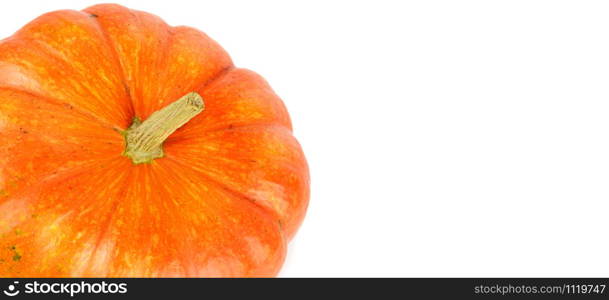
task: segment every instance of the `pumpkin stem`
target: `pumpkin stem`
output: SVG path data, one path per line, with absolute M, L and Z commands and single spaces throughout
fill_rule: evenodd
M 123 155 L 131 158 L 134 164 L 149 163 L 153 160 L 164 156 L 162 145 L 167 137 L 204 110 L 204 104 L 203 100 L 199 94 L 194 91 L 182 97 L 178 100 L 155 112 L 146 120 L 141 122 L 136 117 L 130 128 L 122 132 L 125 138 L 126 143 L 126 147 Z

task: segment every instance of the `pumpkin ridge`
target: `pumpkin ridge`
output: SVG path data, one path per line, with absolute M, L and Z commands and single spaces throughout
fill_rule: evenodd
M 272 129 L 285 130 L 291 135 L 293 135 L 292 129 L 284 125 L 273 122 L 261 122 L 259 123 L 251 123 L 239 125 L 235 125 L 231 124 L 219 126 L 219 127 L 201 131 L 199 132 L 195 132 L 191 135 L 183 134 L 178 138 L 173 138 L 170 136 L 165 142 L 165 144 L 174 143 L 178 143 L 187 140 L 193 139 L 197 139 L 206 140 L 206 134 L 212 133 L 216 133 L 226 131 L 232 131 L 254 129 Z
M 166 23 L 164 20 L 160 19 L 168 33 L 167 38 L 164 42 L 164 47 L 156 47 L 157 51 L 155 54 L 159 60 L 155 61 L 162 66 L 167 66 L 169 49 L 175 39 L 172 26 Z M 132 8 L 122 7 L 128 10 L 138 23 L 138 27 L 143 26 L 141 19 L 141 14 L 149 15 L 149 13 L 142 11 L 131 9 Z M 155 66 L 158 71 L 157 76 L 160 78 L 166 78 L 167 68 L 163 67 Z M 159 90 L 161 90 L 161 85 L 150 85 L 155 88 L 154 93 L 152 93 L 155 97 L 159 97 Z M 168 101 L 166 105 L 170 104 L 177 99 L 167 99 Z M 149 111 L 148 117 L 156 111 L 152 110 L 154 111 Z M 138 43 L 138 46 L 141 47 L 141 43 Z M 187 93 L 192 91 L 182 91 Z M 134 117 L 142 117 L 140 116 L 134 115 Z M 151 89 L 149 85 L 148 89 Z M 138 67 L 140 66 L 138 63 Z M 163 108 L 161 107 L 159 110 Z M 134 113 L 135 115 L 135 108 Z
M 199 177 L 204 179 L 208 183 L 216 186 L 226 192 L 232 195 L 236 198 L 244 200 L 253 204 L 258 207 L 263 211 L 267 213 L 273 218 L 281 224 L 282 222 L 277 212 L 268 207 L 265 207 L 261 205 L 254 199 L 246 195 L 239 191 L 233 189 L 220 181 L 215 179 L 208 175 L 202 172 L 190 169 L 191 171 L 196 173 Z M 169 159 L 173 162 L 185 168 L 191 168 L 187 165 L 178 160 L 166 155 L 165 158 Z M 282 229 L 281 235 L 285 235 Z
M 245 126 L 241 128 L 223 130 L 219 136 L 207 136 L 186 140 L 182 140 L 172 145 L 167 145 L 167 157 L 180 163 L 184 168 L 188 168 L 200 176 L 212 179 L 220 173 L 220 179 L 225 172 L 217 171 L 216 167 L 209 169 L 202 163 L 196 159 L 196 148 L 205 144 L 208 139 L 215 145 L 222 147 L 221 142 L 223 138 L 221 134 L 229 134 L 234 133 L 240 135 L 248 136 L 256 133 L 267 132 L 279 140 L 286 147 L 291 150 L 286 150 L 286 156 L 279 157 L 275 156 L 259 170 L 263 171 L 270 166 L 287 174 L 291 173 L 298 174 L 303 170 L 306 174 L 298 177 L 297 181 L 308 187 L 310 180 L 309 172 L 301 145 L 288 128 L 281 124 L 274 124 L 270 126 Z M 273 205 L 274 201 L 269 203 L 263 194 L 253 198 L 246 195 L 252 189 L 256 190 L 256 183 L 263 179 L 257 176 L 247 181 L 252 184 L 242 185 L 238 178 L 231 177 L 229 173 L 230 180 L 221 182 L 220 185 L 227 187 L 242 196 L 248 198 L 271 211 L 275 212 L 285 227 L 287 235 L 293 236 L 297 227 L 293 224 L 300 224 L 302 220 L 298 211 L 301 202 L 293 202 L 295 198 L 288 197 L 279 202 L 291 205 L 286 209 L 292 213 L 287 213 L 278 207 Z M 233 156 L 229 153 L 222 153 L 236 159 L 230 160 L 234 163 L 245 162 L 250 158 L 246 156 Z M 222 165 L 221 161 L 226 156 L 220 156 L 219 160 L 213 159 L 209 162 L 215 166 Z M 248 168 L 246 173 L 250 174 L 258 172 L 256 167 Z M 304 195 L 301 201 L 308 202 L 308 196 Z M 301 195 L 299 190 L 292 190 L 297 195 Z M 241 187 L 246 188 L 241 190 L 234 190 Z M 285 188 L 290 186 L 279 185 Z M 238 179 L 234 183 L 232 179 Z M 185 143 L 180 145 L 181 141 Z
M 99 16 L 96 15 L 96 17 L 92 17 L 93 21 L 96 26 L 100 31 L 103 38 L 104 42 L 108 48 L 112 55 L 112 57 L 118 67 L 119 71 L 119 76 L 124 87 L 128 98 L 128 115 L 130 115 L 132 120 L 135 113 L 133 102 L 130 89 L 126 82 L 125 70 L 123 65 L 119 57 L 116 47 L 112 42 L 106 30 L 98 20 Z M 84 10 L 83 10 L 82 13 L 92 15 Z
M 32 91 L 19 88 L 12 86 L 4 86 L 0 85 L 0 89 L 18 93 L 22 93 L 36 98 L 48 104 L 56 106 L 65 108 L 67 110 L 66 113 L 75 113 L 83 116 L 97 124 L 108 129 L 115 130 L 120 129 L 120 126 L 114 125 L 109 122 L 98 117 L 94 114 L 85 109 L 63 101 L 49 96 L 45 96 L 38 93 Z
M 199 90 L 203 91 L 211 84 L 216 81 L 220 79 L 227 74 L 232 70 L 236 68 L 233 64 L 232 64 L 220 70 L 210 78 L 199 84 L 195 84 L 195 86 L 199 87 L 194 90 Z
M 137 27 L 143 26 L 141 20 L 141 15 L 147 15 L 156 16 L 144 11 L 133 9 L 117 4 L 96 4 L 81 11 L 87 14 L 96 14 L 94 18 L 104 36 L 105 42 L 109 45 L 121 71 L 121 78 L 126 87 L 129 95 L 130 106 L 132 114 L 128 121 L 128 124 L 135 117 L 143 118 L 143 115 L 137 115 L 136 108 L 136 102 L 133 96 L 133 87 L 127 83 L 125 66 L 117 49 L 119 43 L 111 39 L 106 28 L 100 20 L 105 14 L 98 12 L 111 7 L 127 12 L 133 19 L 133 21 L 138 23 Z M 157 48 L 156 56 L 159 70 L 156 75 L 161 78 L 167 76 L 167 71 L 165 67 L 160 67 L 168 64 L 170 57 L 170 50 L 175 43 L 175 30 L 184 27 L 190 27 L 182 25 L 172 26 L 161 19 L 159 19 L 163 24 L 168 34 L 163 46 Z M 201 82 L 195 81 L 191 82 L 193 88 L 183 90 L 182 95 L 205 87 L 235 67 L 231 60 L 229 65 L 217 71 L 217 72 Z M 137 47 L 131 49 L 138 54 L 142 45 L 140 38 L 137 38 Z M 150 86 L 155 88 L 154 95 L 160 94 L 161 86 L 155 85 Z M 148 112 L 148 109 L 144 109 L 140 106 L 139 113 L 150 114 L 155 111 Z M 134 83 L 141 82 L 139 77 L 135 76 L 131 79 Z M 136 64 L 136 69 L 135 73 L 139 74 L 139 65 Z M 169 102 L 175 99 L 160 99 Z M 157 108 L 162 110 L 162 107 Z M 207 38 L 211 39 L 208 35 Z
M 105 219 L 100 227 L 104 228 L 99 234 L 95 242 L 94 250 L 89 258 L 89 263 L 95 258 L 97 253 L 103 240 L 107 235 L 110 231 L 111 227 L 109 226 L 114 219 L 115 213 L 119 205 L 119 201 L 124 199 L 116 199 L 112 205 L 111 209 L 108 211 L 108 215 L 106 221 Z M 129 185 L 125 184 L 121 187 L 121 191 L 117 194 L 124 198 Z M 129 170 L 124 179 L 123 178 L 124 182 L 130 182 L 132 177 L 131 167 Z M 102 274 L 95 274 L 96 276 L 100 276 Z M 106 274 L 103 275 L 106 276 Z
M 100 162 L 107 164 L 115 162 L 120 162 L 122 159 L 121 155 L 109 154 L 107 157 L 94 158 L 94 159 L 78 161 L 79 164 L 68 167 L 54 171 L 49 172 L 45 174 L 41 174 L 37 181 L 44 182 L 51 180 L 55 178 L 60 177 L 66 173 L 83 174 L 87 173 L 89 168 L 95 167 L 99 167 Z M 106 169 L 111 170 L 118 167 L 114 165 Z
M 256 211 L 262 214 L 261 217 L 268 218 L 269 223 L 273 224 L 273 229 L 277 229 L 278 236 L 281 238 L 282 250 L 282 256 L 284 261 L 287 251 L 287 243 L 288 239 L 286 234 L 282 230 L 281 222 L 272 211 L 270 211 L 252 201 L 246 200 L 237 192 L 226 189 L 221 186 L 222 184 L 214 180 L 208 180 L 204 177 L 202 181 L 211 187 L 216 187 L 228 195 L 250 204 L 251 209 Z M 188 175 L 184 175 L 185 172 L 176 172 L 174 166 L 163 163 L 160 169 L 154 170 L 149 169 L 149 175 L 151 179 L 156 178 L 163 181 L 168 182 L 168 187 L 172 185 L 169 183 L 176 179 L 180 179 L 188 181 Z M 188 264 L 184 261 L 185 257 L 178 257 L 178 259 L 186 277 L 192 277 L 185 265 Z M 181 168 L 185 165 L 174 159 L 166 159 L 165 161 L 177 165 Z M 197 175 L 197 178 L 201 178 L 198 172 L 195 173 L 188 167 L 190 175 Z M 275 275 L 279 272 L 279 268 L 272 274 Z M 198 201 L 205 201 L 203 198 Z M 281 264 L 276 267 L 280 268 Z M 253 276 L 253 273 L 248 276 Z M 146 165 L 147 167 L 151 165 Z
M 128 188 L 131 186 L 127 183 L 131 183 L 133 176 L 132 168 L 125 168 L 127 173 L 123 179 L 126 184 L 122 185 L 120 192 L 117 193 L 117 197 L 112 204 L 111 208 L 107 212 L 107 217 L 100 226 L 100 227 L 104 228 L 99 234 L 95 242 L 94 250 L 91 255 L 89 261 L 93 260 L 98 252 L 102 243 L 111 231 L 111 225 L 114 220 L 116 215 L 115 213 L 120 205 L 120 201 L 124 201 L 127 193 Z M 90 274 L 95 276 L 99 276 L 102 274 Z M 107 276 L 107 274 L 103 274 L 103 276 Z
M 136 23 L 137 34 L 141 33 L 139 29 L 142 25 L 140 14 L 155 16 L 147 12 L 133 9 L 117 4 L 97 4 L 86 8 L 82 12 L 86 14 L 95 14 L 94 20 L 102 30 L 104 38 L 118 61 L 118 65 L 121 71 L 121 78 L 129 95 L 129 103 L 131 110 L 131 115 L 127 122 L 130 125 L 131 120 L 136 117 L 141 118 L 145 117 L 137 113 L 146 115 L 147 108 L 141 107 L 137 107 L 142 105 L 142 95 L 137 96 L 134 86 L 138 86 L 142 80 L 138 76 L 140 68 L 140 64 L 136 63 L 133 77 L 129 83 L 126 76 L 127 70 L 118 49 L 121 43 L 112 39 L 106 28 L 100 20 L 104 15 L 106 9 L 113 8 L 128 13 L 132 18 L 129 22 Z M 166 61 L 168 45 L 170 41 L 165 41 L 162 46 L 157 46 L 155 55 L 162 62 Z M 142 48 L 142 37 L 135 35 L 136 45 L 129 50 L 137 54 L 136 57 L 141 55 L 140 51 Z M 169 25 L 159 18 L 168 32 L 168 39 L 172 36 Z M 158 71 L 157 76 L 161 77 L 165 73 L 164 68 L 157 68 L 160 66 L 155 66 Z M 146 89 L 156 88 L 154 95 L 158 94 L 159 87 L 155 85 L 147 85 Z M 103 13 L 96 10 L 103 10 Z M 139 104 L 137 99 L 140 99 Z
M 95 203 L 93 202 L 88 203 L 65 201 L 68 199 L 56 200 L 53 202 L 40 202 L 40 193 L 44 192 L 45 188 L 54 187 L 58 184 L 62 184 L 66 178 L 70 180 L 75 177 L 85 176 L 94 167 L 99 167 L 100 163 L 108 164 L 103 173 L 103 176 L 108 176 L 120 169 L 124 162 L 121 158 L 113 157 L 100 160 L 95 160 L 87 161 L 77 166 L 73 166 L 64 169 L 59 172 L 48 173 L 36 180 L 40 185 L 30 190 L 26 188 L 17 193 L 18 197 L 8 201 L 19 201 L 23 195 L 37 195 L 29 203 L 30 209 L 26 210 L 27 215 L 31 214 L 33 219 L 43 216 L 45 211 L 52 208 L 56 203 L 65 203 L 65 211 L 58 211 L 59 215 L 75 217 L 82 211 L 92 210 L 91 206 Z M 84 270 L 83 274 L 66 274 L 62 276 L 90 276 L 93 274 L 88 274 L 89 270 Z M 21 227 L 32 219 L 26 218 L 12 227 Z M 121 175 L 120 173 L 116 175 L 122 177 L 121 182 L 126 182 L 125 180 L 129 179 L 128 175 Z M 69 240 L 64 240 L 57 242 L 65 247 L 65 243 L 69 243 Z M 42 269 L 37 269 L 38 274 L 46 274 Z M 72 266 L 71 261 L 64 261 L 66 264 Z M 107 218 L 112 218 L 115 214 L 109 214 Z M 104 234 L 107 229 L 103 226 Z M 68 272 L 74 270 L 68 268 Z M 96 255 L 91 255 L 92 259 Z M 15 273 L 10 276 L 16 276 Z M 73 205 L 70 203 L 78 203 Z
M 19 46 L 25 47 L 36 52 L 27 51 L 29 56 L 38 56 L 49 64 L 59 64 L 54 67 L 66 70 L 73 76 L 86 82 L 102 82 L 90 74 L 97 69 L 88 69 L 93 65 L 84 63 L 80 68 L 79 63 L 87 62 L 86 58 L 73 55 L 77 52 L 65 52 L 61 50 L 69 46 L 65 41 L 56 39 L 52 32 L 46 40 L 45 29 L 42 25 L 44 17 L 56 21 L 65 22 L 67 26 L 73 26 L 77 28 L 79 34 L 65 35 L 71 39 L 77 39 L 81 37 L 80 32 L 84 32 L 86 38 L 80 41 L 95 43 L 101 50 L 96 53 L 103 57 L 104 63 L 102 69 L 108 71 L 103 74 L 111 74 L 120 78 L 111 78 L 115 80 L 121 79 L 116 73 L 121 70 L 119 65 L 108 59 L 113 49 L 107 48 L 104 33 L 96 23 L 91 22 L 91 18 L 81 11 L 64 9 L 50 12 L 42 15 L 28 23 L 8 38 L 0 42 L 1 43 L 11 41 L 7 46 L 12 46 L 15 42 Z M 129 108 L 123 107 L 122 94 L 116 98 L 117 94 L 112 96 L 112 102 L 107 101 L 108 95 L 102 96 L 95 92 L 98 87 L 105 87 L 113 93 L 123 91 L 114 84 L 101 83 L 99 86 L 81 85 L 82 91 L 86 91 L 84 97 L 89 97 L 95 101 L 87 101 L 113 110 L 110 112 L 106 111 L 97 119 L 105 119 L 107 123 L 113 124 L 113 128 L 123 124 L 122 116 L 130 116 Z M 81 105 L 81 110 L 94 111 L 91 107 L 86 109 Z M 108 116 L 119 115 L 120 121 Z M 115 101 L 118 107 L 106 105 Z M 64 98 L 66 102 L 72 100 L 71 98 Z M 20 66 L 28 69 L 30 65 Z M 43 82 L 47 79 L 43 78 L 39 82 Z M 77 95 L 80 101 L 82 95 Z M 106 83 L 113 81 L 109 78 Z M 77 49 L 83 49 L 80 47 L 73 47 Z M 45 94 L 50 93 L 44 89 Z M 39 39 L 37 35 L 44 37 Z M 72 106 L 76 103 L 68 103 Z M 41 65 L 43 69 L 47 66 Z
M 107 157 L 83 161 L 79 161 L 79 164 L 71 166 L 67 168 L 60 169 L 55 171 L 51 170 L 35 177 L 33 181 L 42 183 L 42 185 L 46 184 L 63 176 L 72 175 L 83 174 L 87 173 L 90 168 L 98 166 L 100 162 L 109 163 L 116 162 L 120 162 L 123 158 L 112 156 Z M 21 197 L 25 193 L 38 193 L 41 191 L 41 187 L 32 188 L 28 186 L 24 186 L 12 193 L 14 195 Z M 0 205 L 9 201 L 15 200 L 13 196 L 2 199 L 0 197 Z M 113 166 L 107 169 L 108 172 L 118 166 Z M 36 199 L 33 203 L 35 203 Z

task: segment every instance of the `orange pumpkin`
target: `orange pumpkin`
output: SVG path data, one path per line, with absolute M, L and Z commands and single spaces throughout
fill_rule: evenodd
M 81 11 L 63 10 L 42 15 L 0 43 L 0 277 L 141 277 L 272 276 L 277 274 L 285 258 L 287 242 L 293 237 L 305 214 L 309 196 L 308 167 L 300 146 L 292 134 L 291 121 L 283 103 L 264 80 L 254 72 L 234 67 L 227 53 L 204 33 L 189 27 L 170 27 L 156 16 L 115 5 L 97 5 Z

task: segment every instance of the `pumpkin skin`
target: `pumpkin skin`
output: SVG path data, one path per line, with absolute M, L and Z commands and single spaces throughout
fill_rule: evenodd
M 293 136 L 290 118 L 283 103 L 263 78 L 251 71 L 234 67 L 229 55 L 204 33 L 189 27 L 170 27 L 154 15 L 116 5 L 102 4 L 81 11 L 63 10 L 42 15 L 0 43 L 0 277 L 226 277 L 275 276 L 280 269 L 286 254 L 286 247 L 303 220 L 309 199 L 309 172 L 301 147 Z M 132 126 L 135 118 L 144 120 L 191 91 L 203 97 L 205 109 L 170 135 L 163 143 L 164 157 L 137 165 L 123 154 L 127 145 L 121 132 Z

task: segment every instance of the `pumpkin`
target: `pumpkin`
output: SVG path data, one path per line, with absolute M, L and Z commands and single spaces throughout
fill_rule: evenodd
M 283 265 L 287 244 L 303 221 L 309 198 L 309 176 L 307 164 L 299 143 L 293 136 L 290 118 L 283 103 L 263 78 L 252 71 L 234 67 L 230 57 L 217 43 L 200 31 L 189 27 L 171 27 L 154 15 L 116 5 L 103 4 L 80 11 L 64 10 L 42 15 L 0 43 L 0 277 L 274 277 Z

